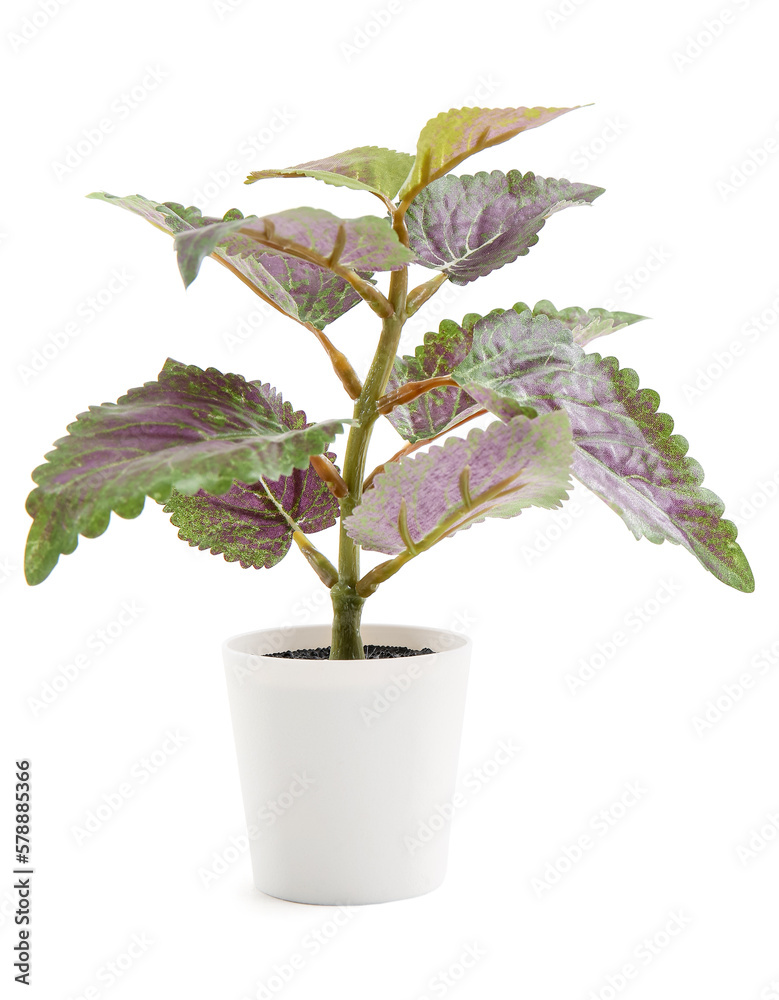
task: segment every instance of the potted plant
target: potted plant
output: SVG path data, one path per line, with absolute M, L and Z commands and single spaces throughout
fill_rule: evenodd
M 511 518 L 529 507 L 556 508 L 567 499 L 571 474 L 597 494 L 638 538 L 682 544 L 723 583 L 747 593 L 755 588 L 751 571 L 718 497 L 700 485 L 704 474 L 651 389 L 639 389 L 636 373 L 589 349 L 590 342 L 645 317 L 602 309 L 556 308 L 548 300 L 442 322 L 410 356 L 396 356 L 404 323 L 448 281 L 462 286 L 528 253 L 549 216 L 565 207 L 592 204 L 603 188 L 513 171 L 456 176 L 450 172 L 468 156 L 559 117 L 571 108 L 452 109 L 426 123 L 414 155 L 367 146 L 284 169 L 252 172 L 246 183 L 270 177 L 306 177 L 375 194 L 382 214 L 345 219 L 308 206 L 258 217 L 231 210 L 221 218 L 206 218 L 195 208 L 133 196 L 89 195 L 137 213 L 173 238 L 184 286 L 193 282 L 205 257 L 218 261 L 266 302 L 307 329 L 318 341 L 353 405 L 352 415 L 311 422 L 267 382 L 168 360 L 155 380 L 79 415 L 33 475 L 25 575 L 30 584 L 39 584 L 79 539 L 104 533 L 112 511 L 127 519 L 141 513 L 147 495 L 164 507 L 183 540 L 248 568 L 272 568 L 295 545 L 332 594 L 333 625 L 249 632 L 225 642 L 224 658 L 257 886 L 281 898 L 316 903 L 372 902 L 419 895 L 441 883 L 446 863 L 448 825 L 422 849 L 408 847 L 411 833 L 453 794 L 471 643 L 462 636 L 432 629 L 360 624 L 366 600 L 409 561 L 459 531 L 489 517 Z M 376 353 L 363 380 L 323 330 L 362 300 L 377 316 Z M 367 460 L 372 429 L 386 417 L 406 443 L 373 469 Z M 339 521 L 338 557 L 332 562 L 310 538 Z M 431 279 L 408 289 L 411 263 L 433 270 Z M 361 548 L 385 554 L 385 559 L 361 574 Z M 466 429 L 468 422 L 486 413 L 497 418 L 486 427 Z M 344 431 L 348 438 L 339 459 L 329 448 Z

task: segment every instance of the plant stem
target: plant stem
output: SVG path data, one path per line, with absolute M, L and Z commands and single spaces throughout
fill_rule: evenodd
M 349 493 L 341 500 L 338 581 L 331 589 L 334 614 L 330 659 L 364 659 L 364 652 L 360 628 L 361 613 L 365 598 L 357 593 L 360 570 L 360 547 L 346 532 L 345 521 L 361 500 L 368 448 L 374 425 L 379 416 L 377 401 L 384 391 L 392 369 L 406 315 L 405 311 L 408 282 L 407 268 L 391 272 L 388 297 L 393 309 L 392 315 L 384 317 L 377 349 L 354 409 L 355 424 L 350 427 L 342 473 Z M 401 219 L 394 222 L 400 240 L 407 245 L 408 236 L 405 225 Z
M 396 407 L 407 403 L 436 388 L 443 387 L 454 387 L 459 388 L 459 384 L 450 375 L 432 377 L 419 381 L 409 382 L 392 392 L 381 397 L 377 403 L 380 413 L 387 415 Z
M 323 482 L 325 482 L 333 496 L 339 499 L 344 497 L 348 493 L 348 489 L 343 479 L 336 468 L 324 454 L 310 456 L 310 462 L 312 467 Z

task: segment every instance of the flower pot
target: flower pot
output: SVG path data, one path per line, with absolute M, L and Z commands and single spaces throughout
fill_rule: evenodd
M 292 901 L 335 905 L 385 902 L 425 894 L 440 885 L 446 872 L 449 826 L 437 808 L 450 801 L 454 793 L 471 647 L 470 639 L 450 631 L 408 626 L 366 625 L 361 628 L 364 643 L 434 649 L 432 654 L 401 658 L 351 661 L 289 659 L 262 655 L 283 650 L 314 648 L 330 645 L 330 626 L 319 625 L 244 633 L 226 640 L 223 651 L 255 885 L 269 895 Z M 420 845 L 417 834 L 422 823 L 437 832 Z

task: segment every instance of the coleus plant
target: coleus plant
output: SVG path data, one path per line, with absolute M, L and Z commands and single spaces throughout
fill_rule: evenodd
M 755 588 L 752 574 L 719 498 L 701 485 L 704 474 L 651 389 L 640 389 L 636 373 L 589 349 L 590 342 L 645 318 L 603 309 L 555 308 L 549 300 L 443 321 L 410 356 L 396 357 L 403 324 L 447 282 L 463 286 L 528 253 L 549 216 L 567 207 L 592 204 L 603 188 L 514 171 L 455 176 L 449 172 L 472 154 L 557 118 L 572 108 L 465 108 L 441 113 L 422 128 L 415 155 L 367 146 L 283 169 L 255 171 L 246 180 L 307 177 L 376 195 L 384 214 L 344 219 L 306 206 L 260 217 L 230 210 L 221 218 L 203 217 L 198 209 L 136 196 L 89 195 L 134 212 L 173 237 L 184 286 L 193 282 L 205 257 L 218 261 L 268 304 L 312 332 L 354 404 L 352 417 L 311 422 L 267 382 L 168 360 L 155 380 L 81 414 L 35 472 L 27 507 L 33 519 L 26 551 L 26 577 L 32 585 L 46 579 L 61 555 L 74 552 L 79 534 L 92 539 L 106 530 L 112 511 L 127 519 L 139 515 L 148 496 L 162 505 L 184 541 L 248 568 L 272 568 L 295 544 L 333 594 L 332 658 L 358 659 L 364 656 L 359 624 L 365 600 L 410 560 L 441 540 L 488 517 L 512 518 L 528 507 L 557 508 L 568 498 L 572 475 L 603 500 L 638 538 L 682 544 L 722 582 L 744 592 Z M 363 381 L 323 330 L 363 300 L 381 321 L 376 352 Z M 366 476 L 371 430 L 384 415 L 407 444 Z M 341 521 L 337 565 L 313 545 L 309 536 Z M 433 270 L 433 277 L 409 291 L 407 270 L 412 263 Z M 389 558 L 360 576 L 360 549 L 385 553 Z M 487 412 L 498 419 L 461 437 L 467 422 Z M 349 427 L 341 465 L 329 446 Z M 376 274 L 389 272 L 388 288 L 382 292 Z

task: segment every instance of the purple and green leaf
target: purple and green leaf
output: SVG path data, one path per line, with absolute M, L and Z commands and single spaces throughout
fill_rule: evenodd
M 409 383 L 441 376 L 449 376 L 471 351 L 473 326 L 482 318 L 478 313 L 466 314 L 461 325 L 449 319 L 441 321 L 438 331 L 426 333 L 422 345 L 417 347 L 413 356 L 396 357 L 386 390 L 388 394 Z M 426 392 L 410 402 L 396 406 L 386 417 L 401 436 L 412 443 L 432 439 L 482 411 L 484 406 L 458 386 L 440 386 Z M 504 413 L 511 409 L 511 417 L 521 413 L 534 417 L 535 411 L 529 407 L 515 407 L 504 401 Z
M 527 254 L 538 241 L 538 234 L 549 216 L 569 206 L 589 205 L 603 192 L 603 188 L 562 179 L 544 178 L 514 170 L 506 174 L 496 170 L 491 173 L 481 172 L 474 175 L 446 176 L 425 187 L 408 207 L 407 220 L 410 247 L 419 255 L 419 264 L 445 272 L 453 284 L 464 285 Z
M 187 286 L 195 279 L 203 259 L 214 252 L 217 247 L 224 246 L 228 256 L 245 253 L 245 242 L 254 243 L 254 253 L 259 244 L 268 253 L 280 252 L 317 263 L 323 266 L 335 254 L 339 265 L 355 270 L 374 271 L 396 270 L 417 258 L 413 251 L 403 245 L 387 220 L 371 215 L 345 221 L 324 210 L 304 207 L 285 211 L 257 219 L 232 220 L 181 233 L 175 240 L 180 272 Z
M 660 398 L 652 389 L 639 389 L 638 375 L 630 369 L 620 369 L 616 358 L 586 353 L 574 341 L 571 330 L 559 320 L 514 309 L 494 312 L 474 324 L 472 350 L 453 372 L 454 379 L 478 402 L 490 410 L 497 398 L 531 406 L 540 413 L 565 410 L 570 419 L 575 447 L 572 473 L 622 517 L 636 538 L 645 537 L 656 544 L 666 540 L 686 546 L 712 574 L 736 589 L 751 593 L 755 584 L 746 558 L 736 540 L 737 530 L 732 522 L 722 519 L 724 504 L 714 493 L 702 487 L 703 469 L 687 455 L 688 441 L 680 435 L 672 434 L 674 420 L 667 414 L 657 412 Z
M 193 495 L 183 494 L 174 489 L 164 508 L 164 512 L 172 514 L 171 523 L 179 529 L 179 537 L 202 550 L 209 550 L 216 555 L 223 554 L 227 562 L 239 562 L 242 567 L 270 568 L 280 562 L 290 549 L 294 530 L 287 517 L 292 518 L 306 534 L 315 533 L 334 525 L 340 513 L 339 503 L 310 464 L 304 469 L 294 469 L 289 475 L 252 483 L 234 482 L 227 493 L 216 495 L 200 490 Z M 274 406 L 274 413 L 281 424 L 289 430 L 301 430 L 309 426 L 304 411 L 295 411 L 287 402 Z M 265 399 L 281 400 L 269 384 L 255 383 Z M 330 452 L 327 457 L 334 462 L 336 455 Z
M 449 110 L 428 121 L 419 135 L 415 159 L 408 176 L 397 194 L 407 205 L 427 185 L 445 175 L 471 154 L 506 141 L 523 131 L 540 126 L 574 108 L 526 108 L 486 109 L 469 107 Z
M 406 457 L 388 466 L 344 523 L 349 536 L 365 548 L 393 555 L 405 552 L 412 556 L 431 547 L 436 542 L 489 517 L 512 518 L 530 505 L 550 509 L 561 506 L 570 487 L 569 471 L 573 450 L 569 420 L 563 412 L 556 412 L 534 420 L 521 415 L 505 423 L 495 422 L 485 430 L 476 428 L 465 438 L 450 438 L 441 446 L 433 445 L 427 453 Z
M 131 390 L 116 402 L 91 407 L 68 426 L 69 436 L 59 439 L 32 476 L 37 485 L 27 499 L 27 511 L 34 519 L 27 542 L 25 570 L 29 584 L 38 584 L 50 574 L 60 555 L 74 552 L 80 535 L 93 538 L 106 531 L 112 511 L 127 519 L 140 515 L 147 495 L 159 502 L 166 502 L 174 488 L 187 495 L 202 489 L 214 494 L 227 493 L 234 481 L 253 483 L 261 477 L 277 478 L 308 467 L 311 455 L 320 454 L 349 421 L 330 420 L 290 431 L 283 417 L 292 410 L 271 387 L 248 382 L 238 375 L 186 366 L 169 358 L 157 380 Z
M 446 386 L 433 389 L 407 404 L 398 406 L 388 414 L 388 419 L 405 439 L 411 442 L 432 438 L 483 408 L 460 388 Z M 440 322 L 439 331 L 426 333 L 423 344 L 416 349 L 414 356 L 396 357 L 386 389 L 387 394 L 408 383 L 449 374 L 469 353 L 472 338 L 461 326 L 450 320 Z
M 543 315 L 561 322 L 572 332 L 574 341 L 582 347 L 598 337 L 608 335 L 647 318 L 641 315 L 622 311 L 610 311 L 600 308 L 585 309 L 573 306 L 558 311 L 549 300 L 539 300 L 531 310 L 534 316 Z M 517 303 L 512 308 L 518 313 L 530 308 L 526 303 Z
M 368 191 L 390 199 L 394 198 L 413 165 L 414 157 L 409 154 L 375 146 L 367 146 L 353 149 L 327 157 L 285 168 L 252 171 L 244 183 L 250 184 L 260 179 L 282 177 L 288 178 L 301 177 L 311 177 L 332 185 Z
M 218 225 L 224 226 L 223 239 L 214 244 L 211 254 L 234 270 L 258 295 L 285 314 L 302 323 L 309 323 L 321 329 L 345 313 L 360 301 L 360 296 L 344 279 L 324 267 L 276 251 L 269 253 L 254 240 L 235 231 L 244 220 L 238 209 L 230 209 L 222 219 L 202 215 L 199 209 L 173 202 L 157 203 L 137 195 L 120 198 L 100 191 L 87 196 L 102 200 L 138 214 L 157 228 L 173 236 Z
M 170 523 L 179 528 L 179 538 L 200 549 L 223 555 L 227 562 L 239 562 L 242 567 L 271 568 L 283 559 L 291 546 L 294 529 L 287 518 L 291 518 L 307 534 L 318 532 L 334 525 L 340 513 L 339 503 L 310 464 L 304 469 L 294 469 L 289 475 L 252 483 L 234 482 L 227 493 L 215 495 L 201 489 L 193 495 L 183 494 L 174 489 L 163 510 L 172 515 Z M 275 410 L 280 422 L 290 430 L 301 430 L 308 426 L 304 411 L 294 411 L 285 404 L 283 411 Z M 260 386 L 261 393 L 268 399 L 274 391 L 269 385 Z M 336 455 L 328 452 L 327 457 L 334 462 Z

